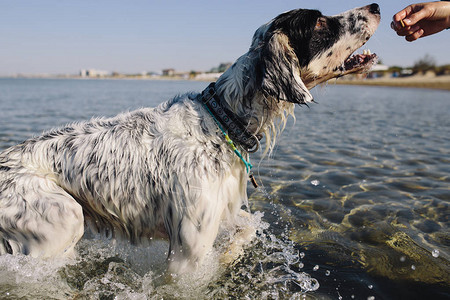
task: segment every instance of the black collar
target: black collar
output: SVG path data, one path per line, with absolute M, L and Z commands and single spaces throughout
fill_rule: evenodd
M 199 95 L 199 99 L 206 107 L 212 116 L 221 127 L 221 129 L 225 130 L 233 141 L 241 145 L 245 151 L 252 153 L 257 151 L 259 147 L 259 140 L 257 136 L 248 131 L 245 125 L 240 121 L 239 117 L 226 107 L 222 105 L 219 97 L 216 93 L 215 87 L 215 83 L 213 82 Z

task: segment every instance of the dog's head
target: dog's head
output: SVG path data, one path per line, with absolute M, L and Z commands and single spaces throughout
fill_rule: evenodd
M 351 56 L 358 48 L 365 44 L 374 33 L 380 22 L 380 13 L 378 4 L 372 4 L 367 6 L 353 9 L 335 16 L 323 16 L 319 11 L 302 9 L 294 10 L 281 14 L 270 22 L 262 26 L 256 31 L 248 54 L 258 53 L 259 63 L 255 71 L 258 84 L 265 95 L 278 99 L 300 104 L 314 100 L 309 91 L 309 89 L 320 83 L 330 79 L 352 73 L 367 72 L 376 61 L 378 56 L 369 53 L 359 54 Z

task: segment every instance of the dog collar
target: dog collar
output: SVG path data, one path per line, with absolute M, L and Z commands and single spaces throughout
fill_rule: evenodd
M 208 110 L 213 117 L 229 135 L 231 139 L 243 147 L 246 152 L 253 153 L 257 151 L 259 147 L 259 138 L 247 130 L 246 127 L 232 111 L 222 105 L 219 97 L 216 92 L 215 84 L 213 81 L 199 96 L 200 101 L 208 108 Z

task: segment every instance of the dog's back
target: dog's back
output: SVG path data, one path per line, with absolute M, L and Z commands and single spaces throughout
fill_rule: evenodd
M 62 253 L 71 254 L 74 246 L 83 234 L 83 218 L 100 231 L 108 231 L 118 235 L 125 235 L 134 242 L 157 235 L 167 234 L 173 239 L 179 240 L 181 235 L 178 231 L 183 220 L 197 225 L 209 209 L 206 204 L 192 203 L 192 198 L 198 198 L 202 191 L 211 189 L 210 183 L 227 174 L 225 169 L 230 167 L 230 161 L 217 159 L 230 149 L 224 147 L 215 133 L 214 124 L 202 121 L 197 105 L 185 95 L 163 104 L 155 109 L 143 109 L 108 119 L 94 119 L 89 122 L 73 124 L 63 128 L 53 130 L 0 153 L 0 201 L 2 208 L 0 212 L 0 253 L 21 253 L 47 257 Z M 223 215 L 215 215 L 210 217 L 216 223 Z M 227 207 L 218 200 L 215 205 Z M 210 134 L 211 124 L 214 129 Z

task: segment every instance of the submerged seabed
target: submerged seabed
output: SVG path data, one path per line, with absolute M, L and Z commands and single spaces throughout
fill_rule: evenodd
M 215 249 L 195 274 L 175 279 L 177 283 L 167 282 L 164 273 L 168 248 L 166 243 L 160 241 L 137 247 L 99 237 L 86 236 L 77 247 L 80 255 L 77 261 L 42 261 L 23 256 L 0 256 L 0 298 L 13 299 L 181 299 L 240 298 L 263 299 L 450 299 L 450 233 L 449 229 L 450 195 L 450 92 L 399 88 L 330 86 L 313 90 L 314 97 L 320 104 L 296 108 L 296 121 L 288 124 L 273 154 L 262 159 L 257 155 L 252 157 L 255 176 L 262 187 L 256 190 L 249 186 L 250 208 L 257 216 L 254 221 L 259 230 L 258 236 L 239 259 L 226 268 L 217 261 L 229 241 L 230 235 L 224 234 L 217 242 Z M 203 89 L 208 83 L 186 82 L 39 80 L 0 80 L 0 149 L 4 149 L 42 131 L 65 123 L 88 119 L 92 116 L 108 116 L 144 106 L 154 106 L 178 93 Z

